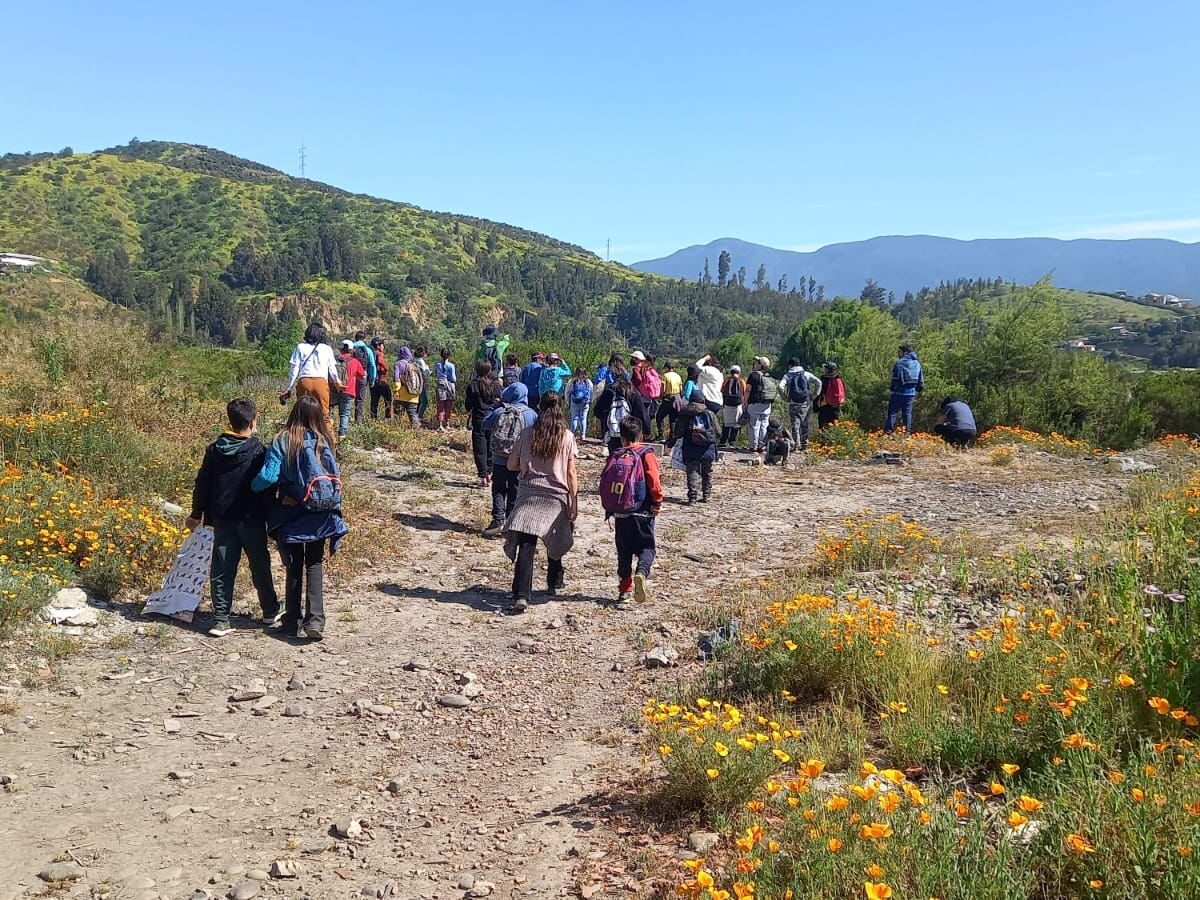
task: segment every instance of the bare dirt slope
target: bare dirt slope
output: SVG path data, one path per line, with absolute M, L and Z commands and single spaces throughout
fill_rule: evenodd
M 645 697 L 669 692 L 695 663 L 695 639 L 717 609 L 800 564 L 822 531 L 836 530 L 844 516 L 863 510 L 901 511 L 940 532 L 969 531 L 997 548 L 1048 535 L 1071 533 L 1120 495 L 1126 480 L 1095 462 L 1024 456 L 1011 469 L 988 466 L 985 454 L 917 460 L 900 467 L 832 464 L 784 471 L 752 468 L 731 457 L 719 468 L 714 502 L 686 508 L 678 472 L 670 475 L 653 601 L 625 611 L 603 608 L 615 587 L 610 535 L 594 497 L 584 498 L 575 549 L 567 559 L 568 597 L 536 602 L 521 618 L 498 615 L 511 574 L 500 543 L 479 537 L 488 501 L 466 478 L 469 458 L 447 447 L 436 469 L 415 470 L 378 453 L 362 459 L 352 489 L 377 492 L 401 538 L 397 543 L 360 528 L 328 581 L 329 636 L 319 645 L 280 641 L 246 619 L 236 635 L 214 642 L 198 626 L 150 625 L 118 610 L 47 680 L 22 686 L 20 661 L 3 678 L 10 715 L 0 717 L 0 773 L 13 781 L 0 796 L 0 900 L 41 895 L 52 890 L 37 874 L 57 858 L 78 877 L 52 889 L 72 897 L 171 898 L 241 896 L 331 898 L 392 895 L 396 898 L 626 896 L 646 893 L 659 873 L 642 871 L 611 819 L 621 784 L 645 771 L 636 715 Z M 648 670 L 639 663 L 646 649 L 665 642 L 679 651 L 682 669 Z M 461 685 L 472 678 L 483 691 L 460 709 L 439 705 L 439 697 L 478 690 Z M 255 687 L 278 700 L 231 701 L 238 691 Z M 279 860 L 299 875 L 258 880 Z M 588 484 L 595 484 L 598 460 L 583 463 Z

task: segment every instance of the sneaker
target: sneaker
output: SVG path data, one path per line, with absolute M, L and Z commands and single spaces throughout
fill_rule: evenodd
M 232 634 L 235 630 L 229 621 L 225 621 L 217 620 L 207 633 L 210 637 L 222 638 Z
M 261 619 L 261 623 L 268 628 L 276 627 L 280 625 L 283 619 L 283 614 L 282 610 L 272 616 L 264 615 Z
M 711 494 L 706 494 L 701 498 L 701 502 L 705 503 L 709 502 L 711 498 Z
M 644 603 L 648 600 L 647 585 L 647 576 L 641 573 L 637 573 L 634 577 L 634 585 L 633 596 L 636 601 L 640 603 Z
M 519 614 L 524 613 L 528 609 L 529 601 L 527 597 L 518 597 L 508 606 L 507 611 L 510 614 Z
M 618 595 L 614 604 L 619 607 L 628 604 L 634 597 L 633 593 L 629 591 L 621 591 Z
M 502 533 L 504 523 L 500 520 L 494 519 L 482 530 L 482 535 L 485 537 L 494 537 L 498 536 Z
M 305 625 L 303 630 L 306 637 L 310 640 L 316 642 L 323 640 L 323 632 L 314 626 L 310 625 Z

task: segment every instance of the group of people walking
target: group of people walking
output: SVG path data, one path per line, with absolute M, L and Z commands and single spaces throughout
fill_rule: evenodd
M 613 355 L 594 372 L 570 365 L 558 352 L 534 352 L 524 366 L 508 350 L 511 340 L 491 325 L 485 328 L 464 395 L 478 485 L 491 488 L 491 516 L 484 535 L 505 538 L 505 551 L 514 565 L 509 612 L 522 612 L 530 605 L 537 543 L 548 553 L 547 590 L 552 597 L 566 586 L 564 558 L 573 545 L 579 490 L 577 458 L 591 421 L 608 451 L 598 490 L 605 516 L 613 520 L 617 575 L 616 604 L 646 599 L 656 548 L 656 522 L 664 500 L 661 461 L 647 441 L 653 436 L 671 451 L 671 465 L 686 472 L 687 504 L 709 502 L 713 492 L 713 467 L 722 449 L 733 447 L 746 427 L 749 450 L 762 454 L 764 463 L 786 463 L 791 452 L 808 446 L 813 411 L 822 430 L 838 420 L 847 392 L 835 362 L 826 362 L 819 377 L 792 358 L 781 378 L 772 377 L 769 357 L 755 357 L 748 377 L 737 364 L 724 369 L 710 353 L 678 373 L 670 360 L 659 370 L 654 356 L 641 351 Z M 437 428 L 449 428 L 458 390 L 457 371 L 447 348 L 431 369 L 424 347 L 402 346 L 389 369 L 382 339 L 358 332 L 334 353 L 323 325 L 312 323 L 293 353 L 281 404 L 296 396 L 282 430 L 265 447 L 257 435 L 258 412 L 252 399 L 238 398 L 227 404 L 228 430 L 207 447 L 196 479 L 187 527 L 212 526 L 215 545 L 210 569 L 215 638 L 229 635 L 234 581 L 242 554 L 246 554 L 265 625 L 318 641 L 324 634 L 323 563 L 349 531 L 341 511 L 341 483 L 329 413 L 336 412 L 337 437 L 366 417 L 400 417 L 419 427 L 433 393 Z M 886 431 L 901 425 L 911 433 L 914 400 L 924 390 L 924 373 L 912 346 L 901 345 L 893 368 Z M 974 416 L 967 403 L 953 396 L 943 399 L 936 432 L 955 447 L 968 447 L 977 434 Z M 272 580 L 268 539 L 274 540 L 286 573 L 282 606 Z M 780 399 L 787 405 L 787 428 L 770 414 Z

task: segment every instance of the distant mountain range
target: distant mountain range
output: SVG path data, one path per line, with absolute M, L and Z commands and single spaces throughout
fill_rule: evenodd
M 904 293 L 958 278 L 999 277 L 1019 283 L 1032 283 L 1049 274 L 1058 287 L 1107 292 L 1124 291 L 1137 297 L 1151 292 L 1200 299 L 1200 245 L 1160 239 L 1109 240 L 1032 238 L 963 240 L 932 236 L 910 236 L 882 236 L 859 242 L 832 244 L 809 253 L 781 250 L 730 238 L 682 249 L 664 258 L 633 263 L 635 269 L 675 277 L 694 279 L 703 271 L 706 259 L 715 282 L 720 251 L 727 250 L 732 256 L 732 273 L 745 266 L 749 284 L 762 263 L 773 286 L 785 274 L 791 286 L 810 277 L 825 287 L 825 297 L 858 296 L 868 278 L 902 298 Z

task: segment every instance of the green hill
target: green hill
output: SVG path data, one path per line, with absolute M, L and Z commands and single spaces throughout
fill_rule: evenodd
M 531 337 L 544 330 L 558 340 L 597 343 L 654 338 L 661 349 L 692 349 L 735 331 L 749 331 L 760 345 L 773 346 L 813 308 L 777 291 L 719 290 L 715 286 L 672 281 L 609 263 L 581 248 L 515 227 L 350 193 L 305 180 L 209 148 L 164 142 L 136 142 L 92 154 L 9 155 L 0 159 L 0 248 L 49 256 L 116 304 L 143 311 L 170 333 L 225 344 L 265 339 L 296 317 L 318 311 L 340 329 L 379 328 L 391 334 L 435 342 L 472 340 L 482 322 L 497 321 L 516 334 Z

